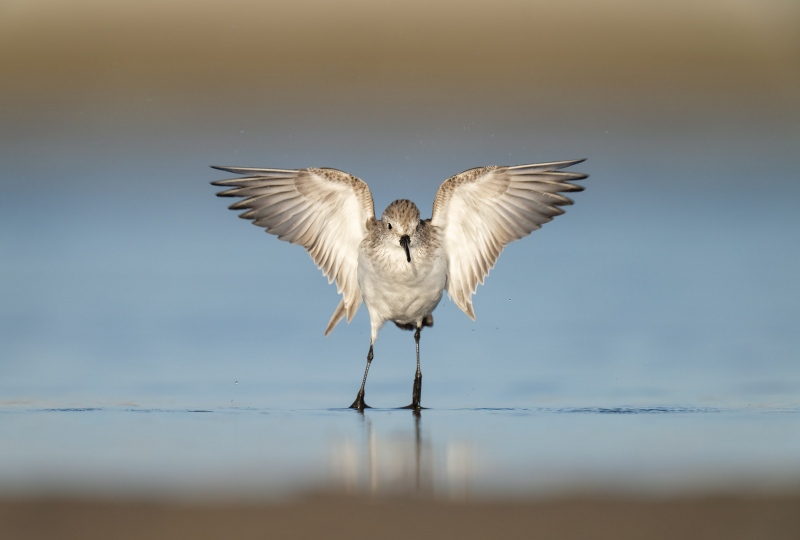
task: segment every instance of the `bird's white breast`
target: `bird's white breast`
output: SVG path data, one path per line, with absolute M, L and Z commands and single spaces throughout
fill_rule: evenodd
M 392 321 L 404 324 L 416 324 L 432 312 L 441 300 L 446 282 L 447 262 L 443 249 L 437 245 L 421 246 L 411 243 L 411 263 L 407 260 L 405 252 L 400 245 L 382 244 L 375 249 L 366 241 L 359 246 L 358 279 L 364 301 L 370 313 L 371 319 L 379 319 L 381 324 L 386 321 Z

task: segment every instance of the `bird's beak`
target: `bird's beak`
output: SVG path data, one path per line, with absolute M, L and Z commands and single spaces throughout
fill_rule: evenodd
M 411 260 L 409 248 L 410 239 L 409 235 L 403 235 L 400 239 L 400 244 L 404 249 L 406 253 L 407 257 L 407 260 L 410 264 Z

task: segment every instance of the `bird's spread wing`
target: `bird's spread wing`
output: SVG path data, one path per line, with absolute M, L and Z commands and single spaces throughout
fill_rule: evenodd
M 367 233 L 367 221 L 374 218 L 374 206 L 369 188 L 362 180 L 339 170 L 325 168 L 292 170 L 230 167 L 213 168 L 245 176 L 227 180 L 216 181 L 211 184 L 230 188 L 217 194 L 224 197 L 239 197 L 243 199 L 228 207 L 233 210 L 245 210 L 239 217 L 249 220 L 282 240 L 304 246 L 330 283 L 335 280 L 342 299 L 326 329 L 326 336 L 345 315 L 349 323 L 361 304 L 362 298 L 357 279 L 358 246 Z
M 449 260 L 447 290 L 453 301 L 471 318 L 475 318 L 471 299 L 479 283 L 483 284 L 485 278 L 508 243 L 526 236 L 554 217 L 564 213 L 560 206 L 572 204 L 571 200 L 560 193 L 582 191 L 582 187 L 567 182 L 584 179 L 587 175 L 559 170 L 584 160 L 567 161 L 513 166 L 491 166 L 468 170 L 446 180 L 440 187 L 435 198 L 431 223 L 443 232 L 443 244 Z

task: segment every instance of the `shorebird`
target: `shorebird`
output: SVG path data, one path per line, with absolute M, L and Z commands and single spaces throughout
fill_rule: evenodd
M 434 325 L 432 313 L 445 292 L 465 314 L 475 321 L 472 298 L 507 244 L 524 237 L 565 211 L 561 208 L 573 201 L 561 193 L 582 191 L 582 187 L 568 182 L 588 178 L 585 174 L 561 170 L 584 161 L 584 159 L 512 166 L 488 166 L 467 170 L 444 181 L 436 193 L 431 218 L 422 220 L 417 206 L 408 199 L 394 200 L 377 220 L 371 193 L 365 182 L 345 172 L 329 168 L 279 169 L 216 166 L 212 168 L 243 176 L 211 183 L 227 188 L 216 195 L 242 199 L 228 208 L 245 211 L 239 215 L 282 240 L 303 246 L 331 284 L 334 280 L 342 297 L 325 330 L 326 337 L 345 316 L 349 324 L 363 301 L 367 305 L 371 326 L 371 340 L 362 382 L 352 408 L 362 411 L 368 407 L 364 398 L 366 380 L 373 357 L 373 347 L 382 326 L 389 320 L 402 329 L 414 331 L 417 366 L 409 409 L 421 410 L 421 376 L 419 346 L 421 329 Z

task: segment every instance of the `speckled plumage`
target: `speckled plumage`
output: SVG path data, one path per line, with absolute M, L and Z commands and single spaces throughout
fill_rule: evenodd
M 560 208 L 573 202 L 561 193 L 579 191 L 584 188 L 568 182 L 584 179 L 587 175 L 560 170 L 583 161 L 576 160 L 515 166 L 491 166 L 467 170 L 446 180 L 440 187 L 434 201 L 431 220 L 421 220 L 419 210 L 413 202 L 402 198 L 390 204 L 378 221 L 375 217 L 372 196 L 365 182 L 347 173 L 330 168 L 286 169 L 264 169 L 233 167 L 214 167 L 244 176 L 212 183 L 229 188 L 217 194 L 226 197 L 241 197 L 230 209 L 246 211 L 239 215 L 282 240 L 303 245 L 330 282 L 335 281 L 342 298 L 325 331 L 326 336 L 343 317 L 349 322 L 363 301 L 369 312 L 372 330 L 367 366 L 359 395 L 351 407 L 364 409 L 364 386 L 378 332 L 387 320 L 394 322 L 401 328 L 414 330 L 417 347 L 417 369 L 411 408 L 420 408 L 421 376 L 419 365 L 419 338 L 421 329 L 433 323 L 432 313 L 446 290 L 458 307 L 474 320 L 472 297 L 508 243 L 526 236 L 564 211 Z
M 378 332 L 385 322 L 392 321 L 402 327 L 419 328 L 426 319 L 432 324 L 432 313 L 441 299 L 446 283 L 446 259 L 437 230 L 431 226 L 429 221 L 420 221 L 420 213 L 413 202 L 404 199 L 392 202 L 384 212 L 380 221 L 375 221 L 368 227 L 369 232 L 358 248 L 359 286 L 370 314 L 372 330 L 371 339 L 373 343 L 377 338 Z M 408 255 L 401 245 L 400 240 L 405 235 L 409 236 Z

